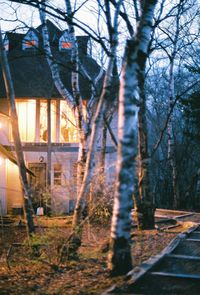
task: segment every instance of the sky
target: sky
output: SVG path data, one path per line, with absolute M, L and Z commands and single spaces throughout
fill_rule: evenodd
M 32 27 L 37 27 L 40 23 L 38 11 L 30 6 L 26 5 L 18 4 L 8 0 L 3 0 L 5 1 L 0 1 L 0 21 L 2 32 L 6 31 L 16 29 L 16 27 L 21 30 L 24 26 L 23 22 Z M 96 19 L 95 12 L 97 9 L 95 6 L 96 1 L 91 1 L 90 7 L 82 6 L 81 9 L 76 13 L 77 18 L 84 20 L 84 24 L 89 24 L 94 29 L 96 23 Z M 56 7 L 65 9 L 64 0 L 49 0 L 48 2 Z M 67 25 L 66 23 L 59 21 L 57 25 L 62 27 L 62 29 L 66 29 Z M 72 5 L 75 2 L 77 6 L 85 2 L 85 1 L 81 0 L 76 1 L 72 1 Z M 76 28 L 78 34 L 82 33 Z M 16 21 L 20 19 L 22 22 Z M 52 18 L 49 15 L 48 18 Z M 55 18 L 54 21 L 55 23 Z
M 37 10 L 27 5 L 16 4 L 8 0 L 0 1 L 0 24 L 2 32 L 10 30 L 18 29 L 18 32 L 22 32 L 25 27 L 27 32 L 27 27 L 36 27 L 40 25 L 39 15 Z M 101 36 L 106 36 L 105 23 L 106 22 L 102 22 L 103 18 L 98 22 L 97 14 L 98 10 L 97 1 L 95 0 L 93 1 L 91 0 L 86 3 L 88 5 L 82 5 L 87 1 L 83 0 L 71 0 L 72 6 L 75 2 L 77 6 L 82 8 L 75 14 L 79 23 L 81 19 L 86 27 L 88 25 L 90 31 L 93 35 L 93 30 L 99 33 L 100 32 Z M 123 54 L 125 42 L 127 35 L 125 31 L 125 27 L 123 23 L 120 27 L 119 45 L 118 50 L 120 58 Z M 65 0 L 50 0 L 47 2 L 56 7 L 65 9 Z M 100 51 L 100 46 L 98 49 L 98 46 L 93 44 L 93 52 L 100 62 L 99 56 L 103 56 Z M 63 30 L 68 28 L 66 22 L 57 21 L 56 25 Z M 167 10 L 178 0 L 173 0 L 171 1 L 166 1 L 166 8 Z M 86 33 L 75 27 L 76 35 L 82 35 Z M 130 9 L 130 15 L 133 15 L 132 9 L 130 4 L 130 7 L 126 6 L 127 9 Z M 198 25 L 197 27 L 194 23 L 193 28 L 193 32 L 195 28 L 198 31 Z M 21 22 L 18 21 L 20 18 Z M 55 17 L 54 22 L 55 24 Z
M 10 4 L 10 1 L 0 1 L 0 20 L 1 28 L 2 32 L 15 29 L 17 28 L 24 27 L 23 23 L 21 23 L 16 19 L 21 19 L 22 21 L 27 23 L 29 25 L 35 26 L 39 25 L 39 20 L 37 11 L 24 5 L 14 4 L 16 3 Z
M 31 6 L 14 3 L 8 0 L 3 0 L 5 1 L 0 1 L 0 24 L 2 32 L 3 33 L 10 30 L 17 30 L 18 33 L 24 33 L 27 31 L 27 27 L 36 27 L 40 25 L 40 20 L 38 10 L 31 7 Z M 105 25 L 101 24 L 97 22 L 97 0 L 87 2 L 87 6 L 82 5 L 80 10 L 77 11 L 76 16 L 79 23 L 82 19 L 84 25 L 86 29 L 89 29 L 92 34 L 100 33 L 105 36 Z M 99 44 L 93 43 L 92 48 L 93 46 L 93 56 L 98 59 L 99 62 L 105 64 L 107 61 L 107 57 L 102 54 Z M 68 28 L 67 23 L 55 19 L 48 15 L 47 18 L 51 19 L 59 28 L 63 30 Z M 65 0 L 49 0 L 48 2 L 56 7 L 65 9 Z M 78 8 L 80 5 L 85 3 L 85 0 L 72 0 L 72 6 L 75 2 Z M 76 35 L 84 35 L 87 33 L 75 27 Z M 99 27 L 97 28 L 98 23 Z

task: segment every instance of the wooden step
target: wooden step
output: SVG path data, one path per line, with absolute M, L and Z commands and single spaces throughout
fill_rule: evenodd
M 198 232 L 194 231 L 194 232 L 188 235 L 187 239 L 198 239 L 196 240 L 200 239 L 200 232 Z
M 200 273 L 199 275 L 193 274 L 186 274 L 180 273 L 164 272 L 150 272 L 151 275 L 161 276 L 170 277 L 178 278 L 191 279 L 195 279 L 200 280 Z
M 189 295 L 187 294 L 195 295 L 200 294 L 200 275 L 192 275 L 176 274 L 168 272 L 161 272 L 148 272 L 141 278 L 133 284 L 128 285 L 128 294 L 159 295 L 164 294 L 169 295 L 173 294 Z
M 200 261 L 200 256 L 196 256 L 184 255 L 169 254 L 168 256 L 167 254 L 167 257 L 172 258 L 176 258 L 182 260 L 180 259 L 193 260 Z
M 199 239 L 193 238 L 188 238 L 184 240 L 187 242 L 200 242 L 200 237 Z
M 180 242 L 174 250 L 170 253 L 169 254 L 181 255 L 192 256 L 196 256 L 200 257 L 200 240 L 198 239 L 184 239 L 180 241 Z
M 177 274 L 182 273 L 180 274 L 188 275 L 192 274 L 200 276 L 200 257 L 194 257 L 197 259 L 191 259 L 191 257 L 188 258 L 188 255 L 167 255 L 161 259 L 158 263 L 154 265 L 150 271 L 151 272 L 171 273 Z

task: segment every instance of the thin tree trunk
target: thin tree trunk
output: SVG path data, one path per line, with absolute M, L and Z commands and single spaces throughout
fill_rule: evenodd
M 135 158 L 137 153 L 136 148 L 137 112 L 137 107 L 134 103 L 137 99 L 138 94 L 137 90 L 138 84 L 138 71 L 141 58 L 146 58 L 151 32 L 151 25 L 153 18 L 155 5 L 157 1 L 145 1 L 144 4 L 135 40 L 132 40 L 127 43 L 127 48 L 125 54 L 125 62 L 123 66 L 122 75 L 120 86 L 119 103 L 119 119 L 118 134 L 119 142 L 118 147 L 117 170 L 117 176 L 112 220 L 110 249 L 108 259 L 108 266 L 111 271 L 112 275 L 121 275 L 126 273 L 132 268 L 131 249 L 131 239 L 130 235 L 131 225 L 131 211 L 133 204 L 132 200 L 133 196 L 134 188 L 135 162 Z
M 173 130 L 173 114 L 172 112 L 168 125 L 168 155 L 169 163 L 171 171 L 172 178 L 173 194 L 173 205 L 174 209 L 178 209 L 180 206 L 180 194 L 178 180 L 178 174 L 176 161 L 175 144 Z M 180 16 L 181 12 L 184 8 L 184 1 L 180 0 L 178 6 L 178 10 L 176 18 L 175 27 L 175 34 L 172 46 L 173 46 L 173 48 L 171 56 L 169 56 L 170 63 L 169 76 L 169 109 L 172 109 L 174 104 L 175 99 L 174 78 L 174 65 L 177 52 L 178 36 L 179 38 L 180 30 Z
M 87 156 L 86 167 L 83 181 L 80 192 L 79 192 L 74 213 L 73 220 L 73 228 L 75 235 L 78 227 L 79 236 L 80 240 L 82 231 L 79 226 L 82 218 L 83 207 L 81 205 L 82 200 L 84 200 L 86 195 L 87 195 L 89 186 L 96 163 L 95 162 L 95 153 L 97 152 L 98 138 L 100 133 L 101 127 L 102 129 L 105 114 L 106 114 L 109 103 L 110 90 L 112 85 L 113 79 L 112 74 L 113 76 L 113 71 L 115 64 L 116 55 L 116 51 L 118 43 L 118 20 L 119 10 L 122 0 L 120 0 L 117 5 L 114 18 L 113 33 L 113 41 L 111 49 L 111 54 L 109 62 L 106 73 L 104 79 L 104 83 L 103 88 L 98 104 L 93 123 L 92 128 L 90 139 L 88 152 Z
M 6 52 L 3 45 L 2 35 L 0 29 L 0 51 L 3 74 L 3 75 L 7 96 L 9 103 L 11 115 L 11 119 L 12 131 L 14 143 L 16 154 L 17 162 L 19 169 L 20 179 L 24 194 L 24 212 L 26 223 L 28 234 L 31 235 L 34 231 L 34 224 L 32 214 L 31 191 L 28 183 L 27 174 L 23 153 L 18 126 L 18 120 L 15 102 L 15 96 L 13 84 L 9 66 L 7 57 Z
M 79 134 L 79 150 L 77 166 L 77 194 L 78 196 L 83 179 L 85 169 L 86 159 L 86 140 L 87 134 L 86 129 L 87 129 L 84 118 L 83 113 L 83 106 L 82 99 L 79 86 L 79 64 L 78 47 L 73 24 L 73 17 L 71 5 L 71 1 L 69 0 L 65 0 L 66 10 L 68 17 L 68 22 L 69 32 L 72 39 L 73 47 L 72 45 L 71 55 L 72 73 L 71 78 L 71 82 L 74 100 L 75 100 L 76 110 L 77 111 L 76 120 L 77 129 Z
M 100 151 L 99 164 L 99 177 L 102 189 L 104 186 L 106 178 L 105 173 L 106 173 L 105 170 L 106 152 L 107 135 L 107 127 L 104 120 L 104 122 L 102 130 L 101 147 Z
M 80 191 L 78 195 L 77 201 L 74 213 L 73 222 L 73 228 L 75 229 L 79 224 L 82 218 L 82 211 L 83 209 L 81 205 L 82 200 L 84 199 L 88 192 L 88 190 L 89 186 L 96 163 L 95 162 L 95 154 L 97 151 L 99 133 L 103 126 L 103 120 L 105 113 L 106 113 L 108 104 L 107 103 L 109 96 L 109 92 L 110 84 L 112 81 L 112 71 L 114 63 L 113 59 L 111 56 L 107 72 L 104 80 L 104 84 L 101 96 L 99 101 L 94 120 L 92 127 L 92 133 L 91 133 L 89 145 L 85 170 L 84 177 Z
M 170 119 L 169 118 L 168 129 L 168 157 L 170 170 L 172 177 L 173 197 L 173 208 L 177 210 L 180 206 L 180 197 L 177 174 L 178 176 L 177 169 L 176 161 L 175 148 L 175 144 L 173 130 L 173 113 Z M 173 71 L 174 65 L 174 59 L 173 57 L 170 63 L 170 68 L 169 87 L 169 108 L 171 109 L 172 106 L 174 102 L 175 97 L 174 86 L 174 75 Z
M 135 158 L 137 153 L 136 149 L 137 107 L 132 104 L 132 94 L 137 86 L 137 80 L 132 78 L 136 76 L 132 66 L 129 66 L 131 58 L 130 54 L 127 57 L 127 61 L 123 68 L 119 99 L 119 115 L 118 138 L 118 142 L 117 174 L 112 223 L 111 232 L 110 251 L 108 259 L 108 267 L 111 271 L 113 275 L 118 275 L 127 273 L 132 268 L 131 247 L 130 241 L 131 219 L 130 213 L 133 206 L 132 198 L 134 187 L 133 183 L 134 175 L 134 168 Z M 130 42 L 128 44 L 128 52 L 131 48 Z
M 76 120 L 76 124 L 79 136 L 79 148 L 77 166 L 77 193 L 79 192 L 80 188 L 83 178 L 85 168 L 86 158 L 86 142 L 88 126 L 84 120 L 83 112 L 82 107 L 82 99 L 80 93 L 79 84 L 78 51 L 76 39 L 72 22 L 72 18 L 70 22 L 70 18 L 72 15 L 71 6 L 70 1 L 66 0 L 66 6 L 67 14 L 71 16 L 68 18 L 69 31 L 71 35 L 72 41 L 71 60 L 73 68 L 71 80 L 73 95 L 70 94 L 63 84 L 59 74 L 58 66 L 55 62 L 52 54 L 49 40 L 49 36 L 48 29 L 46 24 L 45 1 L 41 4 L 41 9 L 39 9 L 41 22 L 43 25 L 42 31 L 43 39 L 44 49 L 46 56 L 52 75 L 55 85 L 57 89 L 61 95 L 66 101 L 70 109 L 74 111 Z
M 138 201 L 135 205 L 136 212 L 136 216 L 138 228 L 142 230 L 146 229 L 150 229 L 154 228 L 155 224 L 154 219 L 154 204 L 153 197 L 150 186 L 149 172 L 150 166 L 150 159 L 148 151 L 148 138 L 146 112 L 146 99 L 144 86 L 145 82 L 145 69 L 146 59 L 144 56 L 141 63 L 140 61 L 140 68 L 138 72 L 139 99 L 138 126 L 138 188 L 139 196 Z

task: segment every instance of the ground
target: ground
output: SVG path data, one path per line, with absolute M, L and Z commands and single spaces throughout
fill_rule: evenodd
M 0 294 L 43 294 L 86 294 L 90 295 L 95 294 L 100 294 L 114 284 L 119 283 L 124 281 L 125 277 L 110 278 L 107 268 L 107 243 L 109 239 L 109 234 L 110 228 L 109 224 L 85 224 L 83 242 L 79 250 L 79 255 L 74 260 L 66 261 L 58 265 L 60 249 L 69 234 L 71 219 L 70 217 L 51 218 L 43 217 L 35 217 L 35 221 L 37 225 L 37 233 L 30 245 L 35 245 L 35 253 L 26 241 L 26 232 L 24 226 L 18 225 L 19 219 L 14 224 L 1 227 L 0 232 L 1 236 L 0 249 Z M 157 229 L 148 231 L 138 231 L 134 226 L 132 232 L 132 238 L 133 242 L 132 246 L 133 264 L 135 266 L 164 249 L 173 238 L 180 232 L 184 230 L 185 223 L 178 227 L 172 227 L 168 221 L 167 223 L 159 224 Z M 10 253 L 8 251 L 13 242 L 14 244 Z M 39 255 L 36 247 L 39 243 Z

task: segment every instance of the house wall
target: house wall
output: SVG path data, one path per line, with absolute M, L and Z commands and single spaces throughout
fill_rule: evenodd
M 51 152 L 51 169 L 50 173 L 51 179 L 51 206 L 53 213 L 58 214 L 69 213 L 70 209 L 76 197 L 76 187 L 75 174 L 73 178 L 73 174 L 75 173 L 75 164 L 77 160 L 77 152 Z M 43 163 L 47 163 L 47 152 L 35 152 L 31 151 L 29 152 L 25 152 L 24 154 L 27 166 L 30 163 L 39 163 L 39 159 L 43 158 Z M 61 185 L 54 184 L 54 164 L 61 164 L 62 168 Z M 49 189 L 47 184 L 46 191 L 50 190 Z
M 51 181 L 51 203 L 53 212 L 57 214 L 68 213 L 73 206 L 76 198 L 76 165 L 78 154 L 78 143 L 67 143 L 69 144 L 52 145 L 50 177 Z M 7 186 L 6 195 L 6 199 L 4 196 L 4 213 L 7 205 L 7 212 L 12 213 L 15 207 L 22 208 L 23 202 L 22 191 L 19 176 L 18 167 L 6 159 L 4 178 L 4 187 Z M 42 158 L 43 163 L 47 164 L 48 160 L 47 151 L 47 145 L 43 143 L 34 144 L 36 143 L 24 144 L 24 155 L 27 167 L 29 163 L 40 163 Z M 107 181 L 110 185 L 113 181 L 115 176 L 116 150 L 114 147 L 113 142 L 108 131 L 107 142 L 106 165 L 106 173 Z M 8 146 L 10 145 L 8 138 L 9 132 L 9 126 L 10 122 L 9 118 L 4 115 L 0 115 L 0 121 L 3 125 L 3 128 L 0 128 L 0 142 Z M 62 164 L 62 170 L 61 185 L 54 184 L 54 164 Z M 111 124 L 112 131 L 117 139 L 117 113 L 115 113 Z M 4 100 L 4 106 L 5 112 L 7 108 Z M 0 108 L 1 106 L 1 99 L 0 101 Z M 1 177 L 2 181 L 3 183 L 3 177 Z M 1 193 L 2 197 L 3 193 Z
M 9 117 L 6 116 L 0 113 L 0 143 L 4 145 L 9 145 L 9 124 L 10 120 Z M 1 105 L 0 103 L 0 107 L 1 109 Z
M 14 164 L 8 160 L 6 160 L 6 187 L 7 207 L 7 212 L 12 215 L 14 208 L 22 208 L 23 206 L 23 195 L 20 181 L 19 174 L 18 166 Z
M 1 154 L 0 157 L 0 215 L 5 215 L 7 213 L 7 209 L 6 194 L 6 176 L 5 172 L 6 166 L 6 160 Z

